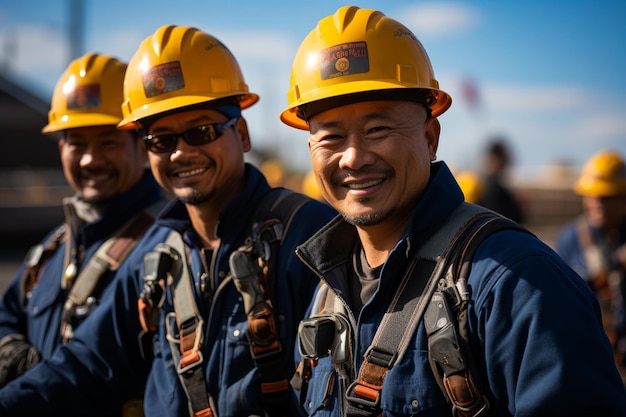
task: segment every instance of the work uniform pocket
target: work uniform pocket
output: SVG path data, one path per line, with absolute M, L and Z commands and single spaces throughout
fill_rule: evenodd
M 338 395 L 345 395 L 339 392 L 337 373 L 332 366 L 330 358 L 324 358 L 319 360 L 318 364 L 312 370 L 312 375 L 309 381 L 305 400 L 303 406 L 309 416 L 324 417 L 334 415 L 339 415 L 339 406 Z

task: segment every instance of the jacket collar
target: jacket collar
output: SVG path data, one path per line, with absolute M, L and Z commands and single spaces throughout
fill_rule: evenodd
M 462 192 L 448 167 L 443 161 L 431 163 L 431 177 L 427 186 L 415 207 L 412 214 L 410 223 L 402 238 L 390 256 L 402 249 L 407 258 L 417 244 L 435 231 L 464 200 Z M 355 227 L 346 222 L 341 216 L 338 216 L 297 249 L 297 253 L 303 261 L 323 274 L 340 265 L 350 261 L 352 252 L 358 237 Z
M 254 212 L 250 207 L 256 207 L 261 198 L 269 191 L 270 187 L 262 173 L 257 168 L 246 162 L 245 171 L 246 182 L 244 190 L 231 201 L 220 214 L 216 234 L 218 236 L 222 236 L 224 230 L 228 230 L 229 235 L 234 230 L 242 230 L 248 227 L 249 221 Z M 158 224 L 175 230 L 182 233 L 191 229 L 191 222 L 186 208 L 183 202 L 179 198 L 174 198 L 166 208 L 161 213 L 157 221 Z

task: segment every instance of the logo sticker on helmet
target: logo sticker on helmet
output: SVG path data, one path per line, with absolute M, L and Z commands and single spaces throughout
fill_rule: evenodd
M 330 47 L 320 51 L 320 75 L 322 80 L 325 80 L 342 76 L 354 74 L 365 73 L 369 71 L 369 57 L 366 42 L 351 42 Z
M 153 97 L 162 94 L 184 88 L 185 84 L 180 63 L 181 62 L 175 61 L 156 66 L 149 69 L 142 77 L 143 86 L 147 98 Z
M 100 107 L 101 103 L 100 86 L 97 84 L 90 84 L 88 85 L 76 86 L 72 91 L 67 94 L 67 109 L 88 109 Z

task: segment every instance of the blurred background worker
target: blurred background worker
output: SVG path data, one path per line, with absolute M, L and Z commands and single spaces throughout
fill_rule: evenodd
M 106 290 L 115 270 L 142 233 L 148 228 L 164 201 L 161 190 L 147 167 L 146 152 L 139 131 L 119 131 L 116 126 L 122 119 L 121 105 L 126 64 L 113 57 L 94 53 L 89 53 L 71 62 L 58 81 L 52 99 L 48 122 L 42 133 L 59 135 L 58 147 L 65 176 L 76 195 L 64 199 L 65 223 L 54 230 L 38 245 L 33 247 L 0 300 L 0 387 L 19 376 L 40 361 L 50 357 L 57 346 L 72 339 L 74 331 L 107 295 Z
M 511 152 L 505 140 L 498 138 L 489 142 L 485 151 L 483 163 L 484 169 L 484 181 L 485 189 L 483 195 L 476 203 L 498 212 L 503 215 L 516 222 L 520 223 L 523 219 L 522 207 L 509 187 L 507 177 L 509 168 L 512 163 L 512 159 Z
M 626 167 L 623 155 L 611 150 L 603 150 L 591 157 L 584 166 L 580 176 L 574 187 L 575 192 L 582 197 L 583 214 L 564 228 L 556 240 L 556 249 L 563 259 L 579 273 L 592 287 L 596 293 L 602 308 L 604 326 L 614 347 L 617 364 L 626 383 L 626 310 L 624 304 L 626 293 Z

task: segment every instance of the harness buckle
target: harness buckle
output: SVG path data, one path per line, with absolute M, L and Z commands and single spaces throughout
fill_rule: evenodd
M 183 374 L 202 364 L 204 360 L 202 352 L 199 350 L 193 350 L 182 356 L 179 363 L 178 370 L 177 370 L 179 374 Z
M 380 390 L 383 387 L 378 387 L 378 389 L 364 385 L 358 380 L 349 385 L 345 395 L 348 405 L 348 407 L 351 407 L 368 412 L 372 416 L 378 415 L 380 411 Z

